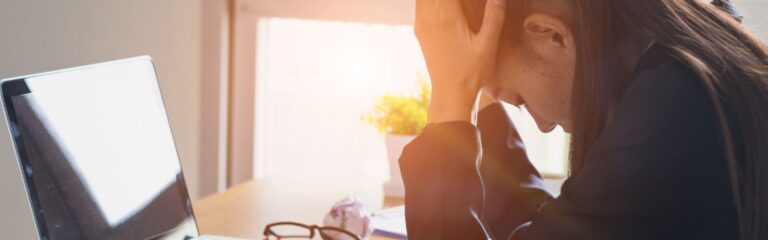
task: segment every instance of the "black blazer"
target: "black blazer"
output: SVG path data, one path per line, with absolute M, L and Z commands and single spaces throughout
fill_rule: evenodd
M 541 176 L 529 162 L 520 137 L 500 105 L 492 105 L 479 112 L 477 127 L 467 122 L 452 122 L 431 125 L 405 149 L 400 161 L 406 192 L 406 216 L 409 239 L 508 239 L 541 240 L 579 239 L 590 240 L 613 239 L 737 239 L 736 211 L 732 199 L 725 155 L 717 116 L 703 85 L 690 69 L 669 55 L 666 48 L 655 44 L 641 59 L 630 84 L 612 118 L 588 154 L 586 163 L 580 171 L 571 175 L 564 184 L 560 196 L 554 199 L 544 190 Z

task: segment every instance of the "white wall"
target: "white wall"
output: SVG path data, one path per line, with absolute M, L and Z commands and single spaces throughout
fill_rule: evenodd
M 154 58 L 161 85 L 190 192 L 193 197 L 199 196 L 200 174 L 200 125 L 201 111 L 202 17 L 201 0 L 69 0 L 65 1 L 51 0 L 0 0 L 0 78 L 8 77 L 146 54 Z
M 745 16 L 744 23 L 750 30 L 764 41 L 768 41 L 768 17 L 765 15 L 768 11 L 768 0 L 743 0 L 735 2 L 735 3 L 738 10 Z

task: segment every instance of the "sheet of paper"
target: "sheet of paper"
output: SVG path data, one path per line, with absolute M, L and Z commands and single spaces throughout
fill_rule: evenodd
M 379 235 L 391 237 L 401 239 L 407 239 L 407 234 L 405 216 L 405 206 L 399 206 L 397 207 L 387 208 L 373 214 L 372 219 L 372 225 L 374 229 L 374 234 Z

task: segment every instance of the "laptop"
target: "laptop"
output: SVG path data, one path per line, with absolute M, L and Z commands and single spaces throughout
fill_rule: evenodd
M 146 56 L 9 79 L 0 82 L 3 117 L 0 123 L 0 181 L 0 239 L 41 239 L 59 240 L 82 239 L 121 239 L 128 240 L 161 239 L 166 240 L 207 239 L 233 239 L 213 236 L 199 236 L 191 203 L 153 65 L 150 58 Z

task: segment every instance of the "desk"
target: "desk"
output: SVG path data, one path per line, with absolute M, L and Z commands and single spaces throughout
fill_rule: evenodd
M 292 221 L 310 224 L 322 225 L 322 220 L 333 204 L 348 195 L 354 195 L 359 197 L 367 204 L 370 211 L 375 211 L 381 208 L 403 204 L 403 199 L 396 199 L 384 198 L 379 182 L 364 178 L 347 181 L 337 181 L 333 182 L 324 180 L 322 176 L 304 176 L 303 177 L 275 178 L 250 181 L 236 186 L 224 192 L 207 197 L 195 202 L 193 207 L 200 232 L 206 235 L 216 235 L 255 239 L 261 239 L 264 226 L 271 222 L 282 221 Z M 370 239 L 379 240 L 390 239 L 380 236 L 374 236 Z

